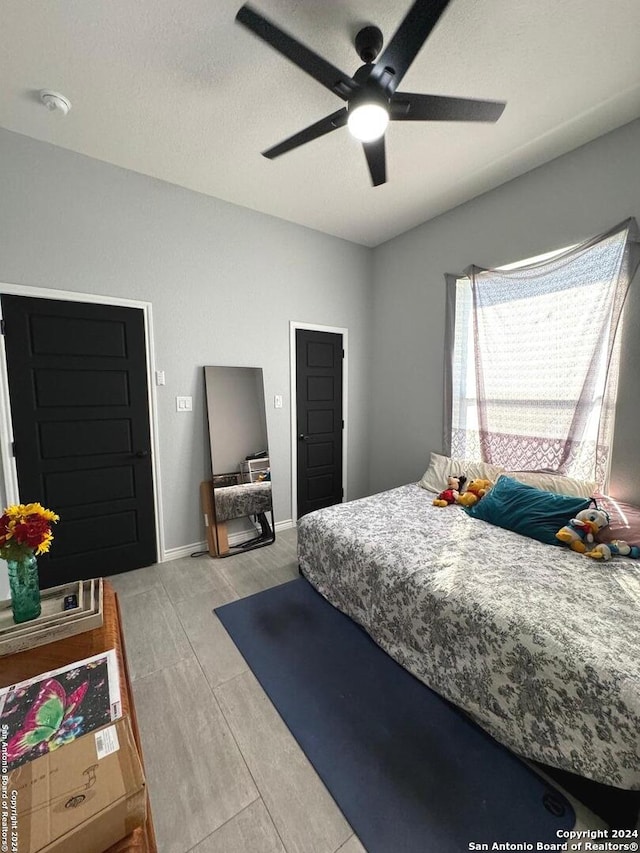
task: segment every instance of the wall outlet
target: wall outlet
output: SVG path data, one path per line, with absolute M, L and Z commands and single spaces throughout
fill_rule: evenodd
M 179 412 L 183 412 L 192 411 L 192 396 L 176 396 L 176 410 Z
M 279 409 L 283 408 L 283 399 L 282 395 L 275 395 L 274 398 L 274 408 Z

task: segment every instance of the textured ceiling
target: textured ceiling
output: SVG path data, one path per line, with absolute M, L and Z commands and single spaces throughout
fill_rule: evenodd
M 388 183 L 373 189 L 360 145 L 343 128 L 270 162 L 259 152 L 344 105 L 341 101 L 233 20 L 242 0 L 97 0 L 3 0 L 0 36 L 0 126 L 117 165 L 370 246 L 375 245 L 633 119 L 640 115 L 640 2 L 636 0 L 453 0 L 402 82 L 405 91 L 505 100 L 508 105 L 498 124 L 391 123 L 386 135 Z M 411 0 L 252 0 L 255 7 L 350 75 L 361 64 L 351 43 L 362 25 L 376 23 L 388 40 L 408 10 Z M 74 105 L 68 117 L 48 113 L 36 98 L 42 87 L 62 91 Z

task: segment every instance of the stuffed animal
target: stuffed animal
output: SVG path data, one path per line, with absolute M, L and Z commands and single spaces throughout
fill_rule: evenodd
M 591 550 L 586 552 L 586 556 L 605 561 L 609 560 L 615 555 L 626 556 L 637 559 L 640 558 L 640 547 L 628 544 L 622 540 L 613 540 L 608 543 L 599 543 Z
M 443 507 L 455 503 L 466 481 L 466 477 L 463 475 L 457 477 L 451 476 L 448 479 L 448 488 L 440 493 L 437 498 L 433 500 L 433 505 Z
M 605 511 L 595 508 L 588 508 L 577 513 L 576 517 L 571 519 L 568 525 L 564 526 L 555 534 L 558 539 L 573 550 L 583 554 L 593 549 L 597 532 L 609 525 L 609 516 Z
M 486 479 L 474 479 L 469 482 L 463 494 L 459 495 L 456 502 L 466 507 L 474 506 L 488 491 L 492 485 L 491 481 Z

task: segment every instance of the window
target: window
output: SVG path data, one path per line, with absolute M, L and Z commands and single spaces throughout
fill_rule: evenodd
M 507 267 L 487 271 L 472 266 L 465 276 L 447 277 L 456 294 L 448 303 L 455 308 L 451 362 L 450 438 L 451 455 L 471 459 L 481 459 L 514 470 L 548 470 L 606 485 L 610 461 L 620 349 L 620 328 L 623 304 L 635 266 L 637 244 L 628 238 L 635 222 L 631 219 L 606 234 L 575 247 Z

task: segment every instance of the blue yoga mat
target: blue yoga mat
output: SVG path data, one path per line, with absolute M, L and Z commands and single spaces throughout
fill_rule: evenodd
M 557 830 L 573 829 L 576 817 L 570 803 L 519 759 L 391 659 L 354 622 L 327 603 L 304 578 L 300 578 L 214 610 L 252 670 L 369 853 L 458 853 L 472 849 L 471 843 L 516 842 L 558 842 Z

